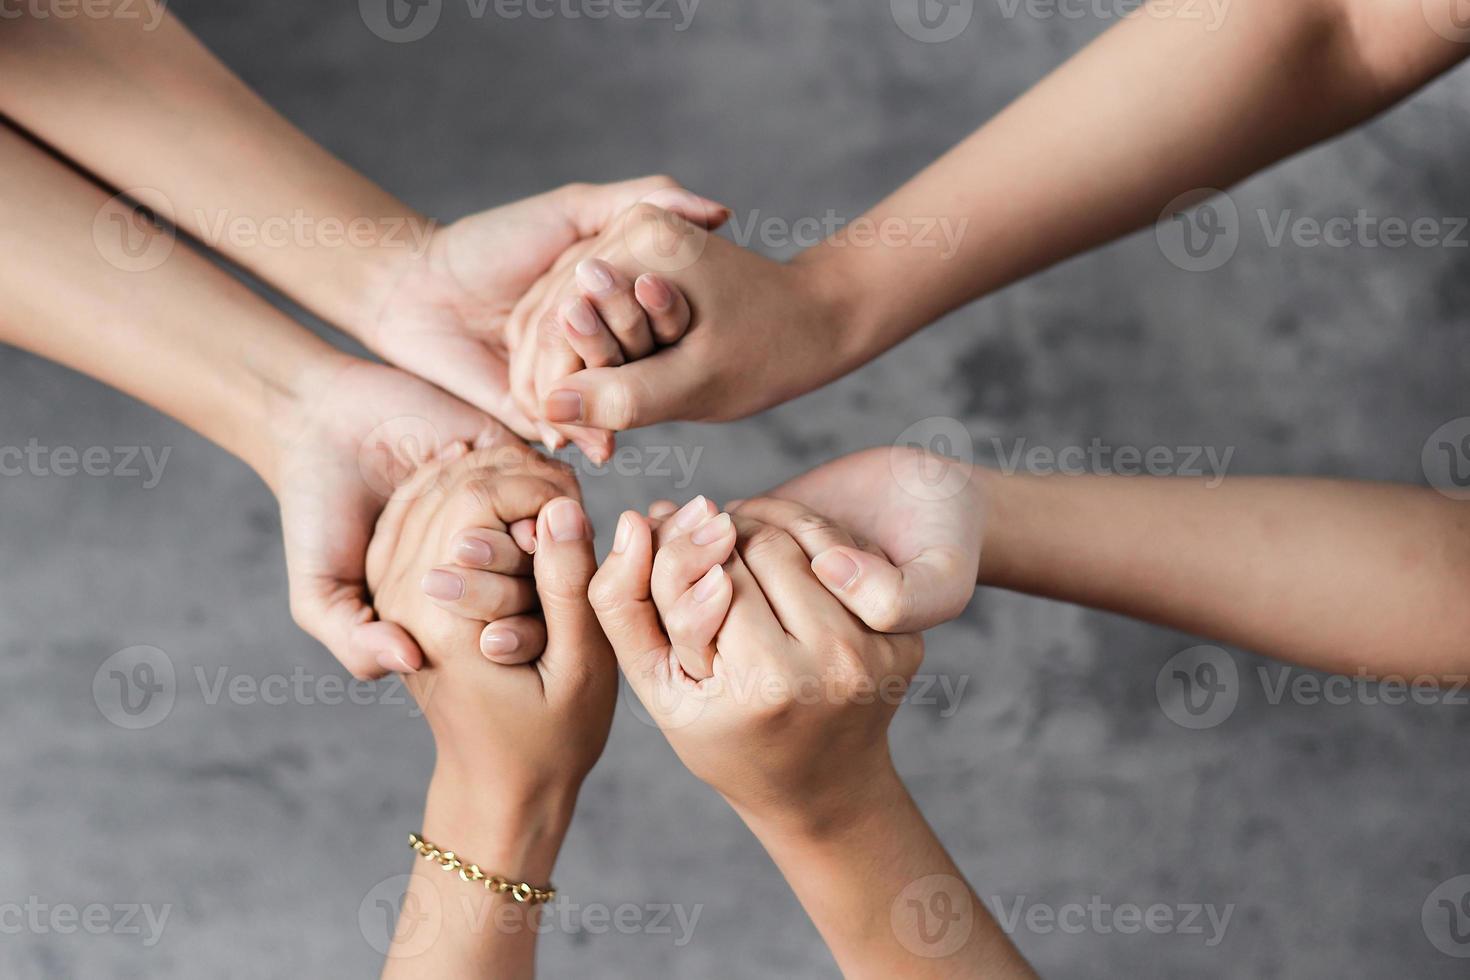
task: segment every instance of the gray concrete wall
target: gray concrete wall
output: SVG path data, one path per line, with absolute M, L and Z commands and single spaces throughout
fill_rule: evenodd
M 162 481 L 26 475 L 0 478 L 0 788 L 0 906 L 69 906 L 142 904 L 169 915 L 156 942 L 115 927 L 98 937 L 0 920 L 0 977 L 365 977 L 378 969 L 383 909 L 411 861 L 403 836 L 416 828 L 432 743 L 395 688 L 371 704 L 326 704 L 312 695 L 277 706 L 211 695 L 218 680 L 337 676 L 337 664 L 289 623 L 274 500 L 242 465 L 149 409 L 52 364 L 0 350 L 3 443 L 170 449 Z M 1192 732 L 1173 723 L 1154 692 L 1161 666 L 1200 639 L 1012 594 L 983 593 L 960 620 L 931 634 L 926 670 L 967 686 L 957 702 L 904 708 L 893 730 L 899 764 L 936 828 L 983 896 L 1010 911 L 1094 903 L 1230 908 L 1225 935 L 1124 933 L 1019 927 L 1016 941 L 1045 973 L 1076 976 L 1314 977 L 1465 976 L 1466 962 L 1437 950 L 1446 930 L 1420 918 L 1435 888 L 1470 871 L 1465 706 L 1272 703 L 1265 661 L 1237 649 L 1239 704 L 1216 727 Z M 1440 424 L 1470 414 L 1470 283 L 1464 247 L 1271 247 L 1257 215 L 1448 217 L 1470 214 L 1468 76 L 1458 73 L 1348 139 L 1297 158 L 1233 192 L 1242 234 L 1233 259 L 1205 275 L 1176 268 L 1149 232 L 1070 263 L 960 312 L 846 381 L 740 425 L 659 427 L 628 441 L 700 452 L 695 479 L 588 477 L 592 517 L 606 530 L 619 508 L 667 495 L 745 496 L 840 452 L 886 441 L 930 415 L 962 420 L 986 459 L 994 443 L 1233 449 L 1230 472 L 1334 475 L 1424 483 L 1420 448 Z M 751 217 L 853 216 L 993 113 L 1109 23 L 1112 14 L 1040 17 L 982 0 L 967 31 L 944 45 L 908 37 L 883 3 L 704 1 L 681 32 L 675 19 L 512 19 L 449 0 L 429 35 L 402 45 L 375 37 L 351 0 L 220 4 L 179 0 L 171 6 L 234 68 L 304 130 L 414 204 L 446 219 L 564 182 L 667 171 Z M 546 976 L 825 977 L 836 970 L 784 883 L 736 817 L 680 767 L 661 736 L 623 706 L 606 757 L 589 782 L 556 882 L 578 904 L 676 904 L 700 915 L 692 935 L 608 932 L 584 916 L 542 946 Z M 112 724 L 94 701 L 93 680 L 109 655 L 137 644 L 162 649 L 177 672 L 177 695 L 166 719 L 136 732 Z

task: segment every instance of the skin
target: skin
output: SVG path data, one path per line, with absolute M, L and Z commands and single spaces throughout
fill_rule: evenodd
M 646 199 L 704 225 L 717 226 L 728 212 L 659 176 L 607 185 L 575 184 L 442 225 L 414 210 L 326 151 L 269 107 L 154 1 L 101 0 L 85 16 L 9 18 L 0 32 L 0 114 L 117 191 L 133 193 L 156 213 L 380 355 L 432 384 L 327 352 L 179 245 L 162 267 L 129 273 L 101 267 L 87 237 L 105 196 L 33 150 L 28 153 L 9 127 L 3 146 L 26 165 L 7 173 L 9 204 L 41 222 L 24 193 L 69 194 L 62 226 L 36 230 L 25 242 L 74 245 L 72 270 L 107 282 L 120 301 L 146 318 L 151 347 L 122 349 L 83 327 L 75 297 L 42 311 L 37 279 L 15 282 L 12 305 L 30 305 L 31 323 L 7 323 L 2 338 L 124 388 L 250 461 L 281 499 L 293 617 L 359 678 L 415 669 L 422 656 L 403 630 L 359 630 L 374 618 L 363 587 L 363 554 L 372 524 L 394 479 L 455 439 L 503 439 L 507 427 L 529 439 L 542 431 L 518 411 L 509 393 L 507 324 L 511 310 L 571 250 L 595 237 L 628 208 Z M 239 330 L 222 338 L 200 331 L 193 310 L 234 311 Z M 178 388 L 175 376 L 148 376 L 148 363 L 190 368 L 197 383 Z M 114 205 L 106 217 L 139 238 L 147 222 Z M 358 456 L 393 458 L 363 486 Z M 594 433 L 583 448 L 599 459 L 610 450 L 610 436 Z M 66 337 L 40 327 L 68 317 L 76 326 Z M 28 188 L 14 182 L 21 175 L 52 175 Z M 246 322 L 274 324 L 254 334 Z M 402 430 L 409 417 L 429 424 Z
M 1435 677 L 1447 682 L 1470 675 L 1470 613 L 1462 599 L 1470 590 L 1470 504 L 1419 487 L 1320 479 L 1230 477 L 1217 485 L 1186 478 L 1006 474 L 902 448 L 885 447 L 843 456 L 735 508 L 738 514 L 781 523 L 801 546 L 819 578 L 846 607 L 876 630 L 925 630 L 957 616 L 973 594 L 972 582 L 1102 609 L 1230 643 L 1317 670 L 1374 676 Z
M 613 550 L 590 585 L 590 598 L 630 684 L 686 766 L 725 798 L 767 848 L 826 941 L 845 977 L 1025 977 L 1032 972 L 983 907 L 908 795 L 888 755 L 887 730 L 903 688 L 922 660 L 922 641 L 916 634 L 888 635 L 869 629 L 832 597 L 812 573 L 799 543 L 782 528 L 736 514 L 731 522 L 701 505 L 685 511 L 698 517 L 672 532 L 631 511 L 622 515 Z M 951 948 L 937 948 L 922 938 L 917 909 L 934 907 L 939 890 L 963 909 L 966 929 Z M 698 678 L 687 672 L 683 651 L 712 648 L 709 677 Z M 698 571 L 712 551 L 724 555 L 717 573 Z M 695 542 L 700 527 L 717 527 L 713 542 Z
M 384 511 L 368 555 L 368 576 L 380 614 L 404 625 L 425 649 L 426 665 L 406 680 L 435 736 L 436 762 L 426 801 L 422 835 L 489 873 L 547 888 L 582 782 L 604 749 L 615 705 L 617 683 L 613 657 L 586 597 L 596 565 L 590 525 L 576 500 L 556 495 L 556 485 L 530 475 L 508 453 L 455 448 L 426 467 Z M 492 963 L 495 977 L 532 978 L 541 909 L 487 891 L 416 859 L 404 906 L 415 913 L 402 919 L 382 975 L 393 980 L 483 975 Z M 533 582 L 545 636 L 545 652 L 531 663 L 502 658 L 490 663 L 476 648 L 494 616 L 516 606 L 448 607 L 425 596 L 418 583 L 425 574 L 454 564 L 461 537 L 529 518 L 537 523 Z
M 522 409 L 556 423 L 624 430 L 670 420 L 717 420 L 743 417 L 811 391 L 867 362 L 952 310 L 1058 262 L 1150 224 L 1181 194 L 1230 185 L 1302 149 L 1354 127 L 1389 107 L 1470 55 L 1470 44 L 1448 40 L 1431 25 L 1451 25 L 1456 0 L 1233 0 L 1222 19 L 1174 14 L 1179 5 L 1156 3 L 1123 20 L 845 230 L 784 266 L 743 252 L 651 214 L 645 224 L 668 229 L 665 248 L 628 248 L 622 234 L 610 231 L 600 249 L 615 262 L 621 284 L 655 272 L 683 291 L 694 316 L 687 336 L 647 357 L 620 344 L 623 365 L 579 367 L 558 326 L 543 329 L 542 366 L 513 358 L 512 379 Z M 587 291 L 564 269 L 543 312 L 555 317 Z M 953 250 L 920 243 L 941 219 L 955 238 Z M 885 226 L 905 233 L 884 240 Z
M 131 271 L 115 237 L 93 233 L 124 225 L 145 255 L 147 238 L 158 234 L 126 208 L 6 126 L 0 126 L 0 164 L 8 177 L 0 191 L 0 239 L 14 259 L 0 268 L 0 288 L 7 298 L 0 338 L 113 385 L 190 426 L 247 462 L 273 491 L 280 504 L 293 613 L 360 678 L 417 668 L 421 654 L 409 635 L 390 624 L 374 623 L 364 581 L 364 556 L 375 521 L 404 475 L 440 448 L 457 441 L 524 452 L 524 445 L 498 421 L 411 375 L 341 354 L 310 334 L 191 249 L 177 243 L 154 268 Z M 550 477 L 572 494 L 575 484 L 564 470 L 549 469 Z

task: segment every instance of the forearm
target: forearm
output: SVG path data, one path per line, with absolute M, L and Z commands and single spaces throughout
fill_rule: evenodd
M 783 816 L 741 813 L 781 870 L 830 949 L 845 977 L 983 978 L 1030 977 L 1034 973 L 973 892 L 891 768 L 864 787 L 862 800 L 838 819 L 809 820 L 805 814 Z
M 384 980 L 435 980 L 442 977 L 492 977 L 505 980 L 534 977 L 536 943 L 545 906 L 518 903 L 509 895 L 495 894 L 425 860 L 417 858 L 397 931 L 383 973 Z M 495 791 L 485 783 L 493 774 L 480 769 L 465 771 L 441 765 L 429 789 L 422 832 L 423 838 L 492 874 L 546 888 L 574 809 L 575 794 L 525 796 Z
M 433 225 L 320 147 L 268 106 L 193 37 L 180 22 L 151 1 L 121 5 L 138 17 L 23 17 L 0 22 L 0 112 L 116 189 L 153 188 L 166 198 L 165 217 L 335 325 L 361 335 L 406 258 L 422 255 Z
M 841 234 L 799 258 L 841 284 L 854 329 L 862 334 L 871 357 L 947 312 L 1052 264 L 1152 223 L 1177 195 L 1203 188 L 1222 188 L 1381 111 L 1465 57 L 1470 47 L 1447 40 L 1431 30 L 1425 15 L 1455 0 L 1393 0 L 1234 0 L 1214 14 L 1191 18 L 1153 4 L 1111 29 L 865 216 L 869 230 L 889 226 L 928 236 L 933 246 L 860 244 Z
M 1432 490 L 1386 484 L 1300 479 L 1230 478 L 1215 486 L 1184 479 L 1083 476 L 1011 476 L 980 470 L 988 516 L 979 582 L 1121 613 L 1234 644 L 1321 670 L 1375 675 L 1464 675 L 1470 668 L 1470 606 L 1470 505 L 1443 497 Z
M 184 245 L 147 237 L 147 223 L 8 127 L 0 126 L 0 248 L 8 258 L 0 267 L 0 340 L 29 350 L 105 382 L 158 408 L 239 456 L 271 483 L 277 424 L 286 406 L 343 363 L 340 355 Z

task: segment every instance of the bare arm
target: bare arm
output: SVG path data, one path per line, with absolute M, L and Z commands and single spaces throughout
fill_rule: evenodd
M 0 112 L 116 189 L 153 188 L 162 194 L 171 213 L 164 216 L 329 321 L 359 333 L 383 298 L 396 264 L 413 250 L 412 235 L 429 230 L 425 219 L 312 141 L 266 104 L 154 0 L 137 3 L 104 0 L 118 9 L 116 17 L 23 17 L 6 21 L 0 36 Z M 355 221 L 363 233 L 348 237 L 346 226 Z M 333 238 L 331 222 L 340 223 L 344 233 Z M 390 224 L 401 231 L 385 242 Z M 319 245 L 324 230 L 331 246 Z M 276 236 L 268 246 L 261 235 Z
M 983 480 L 990 512 L 978 580 L 994 585 L 1122 613 L 1235 644 L 1321 670 L 1375 675 L 1470 674 L 1470 506 L 1431 490 L 1390 484 L 1307 479 L 1229 478 L 1214 489 L 1192 480 L 1137 477 L 1012 477 L 986 473 Z
M 541 411 L 552 422 L 621 430 L 672 420 L 722 420 L 747 416 L 829 383 L 879 355 L 945 313 L 1049 266 L 1152 222 L 1180 196 L 1227 186 L 1297 151 L 1352 127 L 1399 100 L 1470 54 L 1470 29 L 1461 43 L 1447 39 L 1454 0 L 1235 0 L 1222 6 L 1224 21 L 1175 15 L 1180 5 L 1156 4 L 1118 24 L 852 225 L 784 266 L 683 228 L 684 253 L 655 262 L 652 247 L 626 235 L 607 241 L 598 254 L 632 281 L 639 273 L 666 273 L 696 312 L 687 338 L 650 356 L 625 348 L 623 359 L 537 377 L 531 415 Z M 579 293 L 569 271 L 529 316 L 537 322 Z M 555 340 L 573 329 L 564 322 L 545 335 Z
M 828 266 L 846 286 L 848 312 L 874 355 L 953 309 L 1057 262 L 1152 223 L 1177 195 L 1199 189 L 1224 188 L 1312 144 L 1341 133 L 1394 104 L 1470 55 L 1470 31 L 1463 44 L 1448 40 L 1430 26 L 1436 15 L 1448 22 L 1454 0 L 1235 0 L 1221 8 L 1221 21 L 1145 11 L 1113 27 L 867 214 L 873 223 L 942 217 L 964 231 L 956 254 L 941 258 L 935 249 L 817 246 L 798 261 Z
M 820 528 L 801 528 L 797 535 L 823 583 L 869 625 L 886 630 L 924 630 L 959 615 L 972 595 L 973 581 L 1132 616 L 1249 648 L 1280 659 L 1327 671 L 1449 676 L 1470 674 L 1470 502 L 1452 500 L 1431 489 L 1392 484 L 1303 478 L 1228 477 L 1220 481 L 1140 476 L 1026 475 L 968 466 L 913 450 L 881 448 L 856 453 L 819 466 L 772 492 L 823 514 L 879 546 L 884 558 L 852 547 Z

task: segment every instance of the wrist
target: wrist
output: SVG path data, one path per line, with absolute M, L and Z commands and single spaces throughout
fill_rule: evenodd
M 323 392 L 331 390 L 335 378 L 360 360 L 337 350 L 302 328 L 294 334 L 283 337 L 280 345 L 263 345 L 257 356 L 247 358 L 246 368 L 253 393 L 253 416 L 249 423 L 235 426 L 246 445 L 228 448 L 252 467 L 273 492 L 279 492 L 284 457 L 314 422 L 313 414 Z
M 827 336 L 836 361 L 844 374 L 856 369 L 880 354 L 892 345 L 884 342 L 881 318 L 877 314 L 877 305 L 869 300 L 871 284 L 860 275 L 850 260 L 850 250 L 843 250 L 824 243 L 799 254 L 790 264 L 807 299 L 806 309 L 814 311 L 816 321 L 828 325 Z
M 377 339 L 385 318 L 400 305 L 400 295 L 419 289 L 431 278 L 436 262 L 442 262 L 446 229 L 434 220 L 404 208 L 402 213 L 383 218 L 374 223 L 377 233 L 342 251 L 332 277 L 318 285 L 316 301 L 308 305 L 332 324 L 370 349 L 377 350 Z
M 744 803 L 725 797 L 752 832 L 768 849 L 775 845 L 800 846 L 819 842 L 829 843 L 843 839 L 855 828 L 862 828 L 909 796 L 892 762 L 885 745 L 882 757 L 853 771 L 860 776 L 829 787 L 813 787 L 756 804 Z
M 429 788 L 422 834 L 432 842 L 480 866 L 483 871 L 544 887 L 550 880 L 554 865 L 574 812 L 578 787 L 563 784 L 527 785 L 493 781 L 484 766 L 470 772 L 455 766 L 437 766 Z

